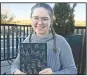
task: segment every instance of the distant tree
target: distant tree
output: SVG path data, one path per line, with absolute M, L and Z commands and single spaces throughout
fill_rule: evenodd
M 1 12 L 1 23 L 4 24 L 6 23 L 7 24 L 14 19 L 14 16 L 12 16 L 8 14 L 2 14 Z
M 1 24 L 8 24 L 14 19 L 14 15 L 9 11 L 5 10 L 3 10 L 5 11 L 1 10 Z M 9 32 L 12 30 L 12 26 L 9 27 L 9 31 L 8 28 L 8 26 L 5 26 L 5 34 L 11 33 Z M 2 26 L 1 28 L 1 32 L 3 35 L 4 31 L 4 28 Z
M 54 19 L 53 26 L 56 33 L 63 35 L 67 35 L 72 34 L 74 30 L 74 25 L 75 27 L 74 22 L 74 8 L 76 7 L 76 3 L 75 2 L 71 8 L 69 3 L 55 3 L 54 8 Z

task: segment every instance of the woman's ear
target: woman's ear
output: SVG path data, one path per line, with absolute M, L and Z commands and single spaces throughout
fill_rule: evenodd
M 51 23 L 52 26 L 53 24 L 53 20 L 52 18 L 50 23 Z
M 51 20 L 50 26 L 52 27 L 53 23 Z

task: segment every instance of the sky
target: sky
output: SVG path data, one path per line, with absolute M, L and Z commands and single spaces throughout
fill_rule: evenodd
M 30 19 L 30 11 L 32 6 L 36 4 L 34 3 L 1 3 L 1 12 L 6 12 L 10 14 L 14 15 L 15 20 L 26 20 Z M 77 3 L 77 7 L 76 5 L 74 13 L 75 15 L 75 19 L 81 21 L 86 21 L 86 3 Z M 54 3 L 46 3 L 48 4 L 53 8 L 54 7 Z M 72 4 L 71 3 L 71 5 L 72 5 Z

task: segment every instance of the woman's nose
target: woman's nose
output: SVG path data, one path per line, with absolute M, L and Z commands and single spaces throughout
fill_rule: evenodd
M 43 21 L 40 19 L 39 18 L 38 24 L 43 24 Z

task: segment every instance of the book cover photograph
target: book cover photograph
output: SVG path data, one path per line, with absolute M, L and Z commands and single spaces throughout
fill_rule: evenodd
M 28 74 L 38 74 L 39 72 L 47 67 L 47 43 L 21 43 L 20 46 L 20 70 L 25 73 Z

